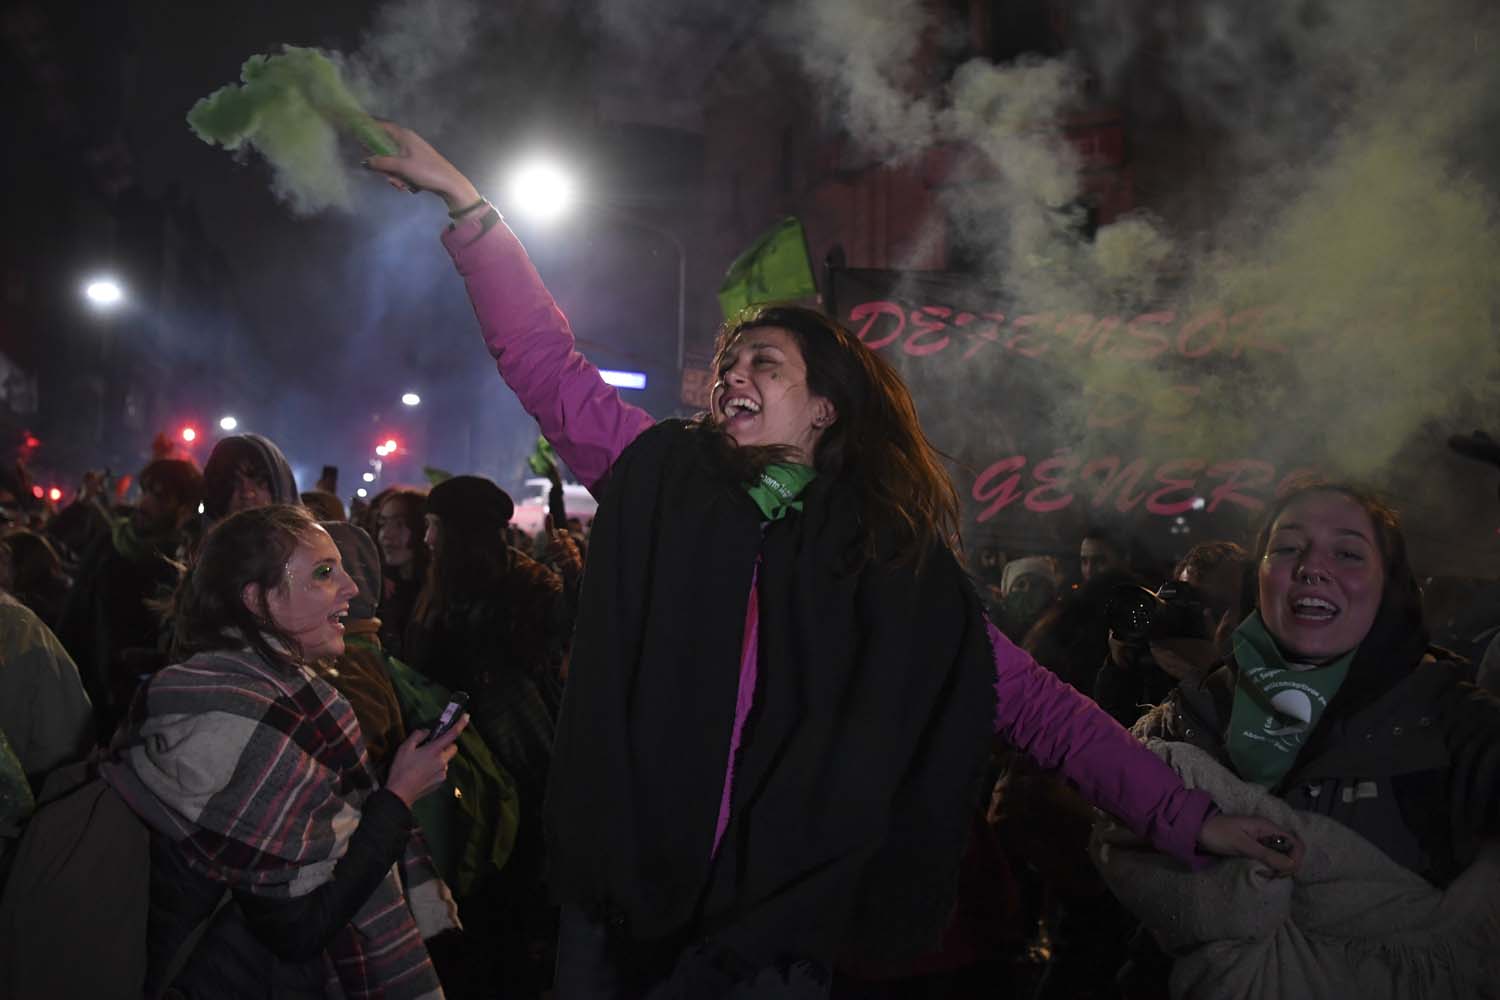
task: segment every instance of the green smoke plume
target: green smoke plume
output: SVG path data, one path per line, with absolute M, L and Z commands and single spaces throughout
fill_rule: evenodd
M 338 66 L 319 50 L 287 45 L 280 54 L 251 56 L 241 67 L 241 84 L 229 84 L 195 103 L 186 119 L 199 138 L 233 151 L 250 146 L 263 155 L 276 170 L 275 191 L 300 212 L 313 212 L 330 206 L 349 207 L 349 176 L 338 152 L 338 129 L 348 133 L 372 153 L 389 156 L 397 151 L 387 134 L 362 108 L 345 83 Z

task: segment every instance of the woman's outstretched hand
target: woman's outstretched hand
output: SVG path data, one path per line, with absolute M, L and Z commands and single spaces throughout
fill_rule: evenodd
M 380 122 L 382 126 L 398 147 L 398 152 L 391 156 L 372 156 L 364 162 L 366 167 L 382 175 L 393 187 L 414 193 L 424 190 L 432 192 L 442 198 L 451 212 L 473 205 L 481 199 L 478 191 L 462 173 L 416 132 L 389 122 Z
M 1198 836 L 1199 847 L 1208 854 L 1244 857 L 1262 862 L 1280 875 L 1293 875 L 1300 866 L 1304 852 L 1304 845 L 1298 838 L 1269 821 L 1258 817 L 1217 814 L 1206 820 Z M 1277 850 L 1272 843 L 1285 844 L 1286 851 Z
M 426 746 L 419 745 L 429 732 L 425 729 L 414 730 L 399 747 L 392 762 L 385 785 L 386 789 L 399 797 L 409 807 L 424 796 L 442 786 L 446 778 L 448 763 L 457 752 L 456 741 L 469 722 L 469 717 L 467 713 L 446 733 Z

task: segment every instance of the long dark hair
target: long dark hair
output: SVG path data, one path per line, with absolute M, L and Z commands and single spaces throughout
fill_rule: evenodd
M 366 529 L 379 546 L 379 523 L 381 511 L 392 505 L 400 507 L 400 517 L 408 529 L 413 556 L 411 566 L 411 578 L 420 582 L 425 580 L 430 559 L 430 554 L 425 542 L 425 523 L 424 512 L 425 494 L 409 487 L 392 487 L 380 493 L 370 507 Z M 384 562 L 384 552 L 382 547 L 381 555 Z
M 1419 629 L 1423 627 L 1423 612 L 1420 587 L 1410 562 L 1398 511 L 1379 497 L 1375 492 L 1359 485 L 1318 479 L 1305 479 L 1292 483 L 1269 507 L 1257 533 L 1252 551 L 1253 566 L 1257 568 L 1265 556 L 1276 521 L 1285 510 L 1296 501 L 1317 493 L 1331 493 L 1346 497 L 1359 506 L 1370 518 L 1375 536 L 1374 541 L 1382 560 L 1384 575 L 1381 603 L 1377 618 L 1394 624 Z M 1251 590 L 1258 604 L 1258 585 Z
M 455 605 L 482 595 L 492 595 L 500 588 L 513 563 L 514 555 L 503 533 L 503 527 L 457 518 L 440 518 L 438 545 L 429 552 L 424 583 L 412 612 L 412 619 L 425 626 L 434 624 L 444 612 Z
M 772 327 L 791 333 L 806 363 L 809 391 L 832 402 L 837 417 L 823 432 L 814 450 L 813 464 L 819 475 L 847 483 L 859 500 L 866 541 L 865 559 L 874 558 L 881 539 L 894 548 L 884 553 L 899 563 L 919 563 L 935 543 L 956 549 L 960 519 L 958 495 L 936 449 L 923 433 L 910 392 L 893 366 L 836 323 L 816 310 L 774 305 L 757 310 L 724 327 L 717 338 L 713 372 L 722 377 L 730 345 L 747 330 Z M 737 477 L 748 483 L 769 463 L 785 460 L 787 448 L 725 448 Z M 701 423 L 717 428 L 709 415 Z
M 301 506 L 279 504 L 240 511 L 217 523 L 204 537 L 195 560 L 177 590 L 171 607 L 174 631 L 171 656 L 177 662 L 199 652 L 239 649 L 247 646 L 269 662 L 290 670 L 301 651 L 298 642 L 273 622 L 265 595 L 284 583 L 287 563 L 299 544 L 318 528 L 312 514 Z M 261 592 L 259 608 L 247 608 L 242 596 L 245 585 L 255 582 Z

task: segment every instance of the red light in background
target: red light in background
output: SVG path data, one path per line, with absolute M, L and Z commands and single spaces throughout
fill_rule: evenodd
M 41 443 L 39 439 L 33 435 L 28 434 L 24 440 L 24 447 L 28 449 L 33 449 L 38 447 Z
M 396 452 L 399 448 L 398 442 L 393 438 L 389 438 L 383 442 L 383 446 L 388 454 Z
M 197 436 L 197 432 L 195 428 L 191 426 L 184 426 L 180 433 L 182 440 L 189 443 L 193 442 Z
M 53 502 L 57 502 L 61 500 L 63 496 L 63 492 L 60 488 L 53 486 L 48 492 L 48 498 Z
M 43 488 L 39 485 L 34 485 L 32 488 L 32 493 L 35 498 L 39 500 L 44 498 L 45 492 Z

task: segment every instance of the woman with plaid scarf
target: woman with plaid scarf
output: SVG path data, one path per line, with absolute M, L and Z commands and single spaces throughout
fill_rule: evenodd
M 351 705 L 308 667 L 313 660 L 343 653 L 343 618 L 356 589 L 331 538 L 302 507 L 275 505 L 236 513 L 212 529 L 175 600 L 175 664 L 158 673 L 134 704 L 124 743 L 101 773 L 153 831 L 148 996 L 170 986 L 191 997 L 243 996 L 429 998 L 443 995 L 423 940 L 457 926 L 456 910 L 414 827 L 409 805 L 441 784 L 463 723 L 424 747 L 425 730 L 415 730 L 399 748 L 382 785 L 372 768 Z M 185 944 L 204 925 L 206 930 L 197 948 Z

